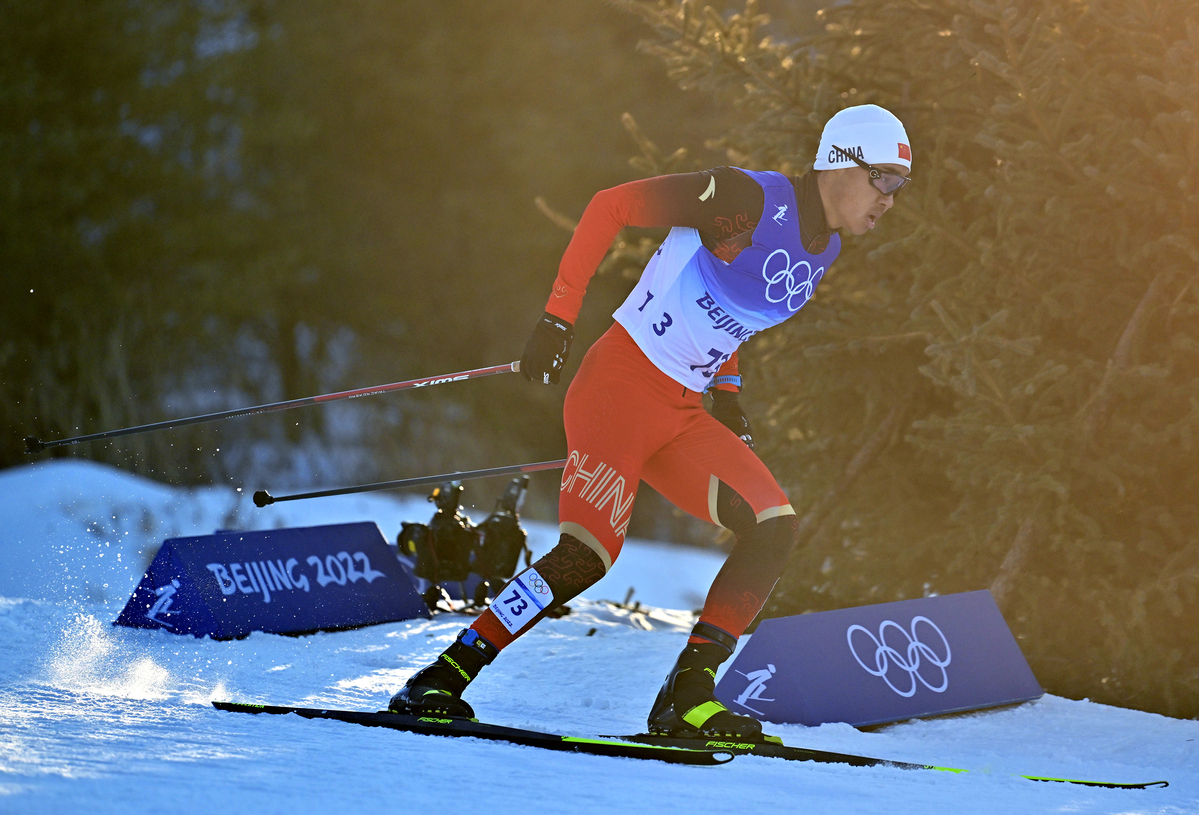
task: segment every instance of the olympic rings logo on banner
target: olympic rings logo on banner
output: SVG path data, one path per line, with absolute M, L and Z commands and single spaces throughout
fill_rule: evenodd
M 767 284 L 765 294 L 767 300 L 772 303 L 779 303 L 785 301 L 789 311 L 796 312 L 807 302 L 823 275 L 824 268 L 813 271 L 811 264 L 803 259 L 791 267 L 789 253 L 784 249 L 777 249 L 767 257 L 763 265 L 762 275 Z M 781 269 L 773 273 L 769 271 L 773 257 L 782 254 L 783 265 Z M 807 273 L 805 279 L 797 280 L 795 272 L 801 266 L 806 267 Z M 797 305 L 792 303 L 798 295 L 799 301 Z M 782 283 L 782 291 L 777 290 Z
M 847 641 L 852 654 L 860 666 L 872 675 L 881 677 L 892 690 L 902 697 L 908 698 L 915 694 L 919 683 L 934 692 L 941 693 L 947 689 L 949 680 L 946 668 L 951 663 L 951 651 L 948 641 L 940 629 L 929 618 L 917 616 L 912 619 L 910 632 L 894 621 L 887 620 L 880 624 L 877 638 L 871 631 L 860 625 L 851 625 L 847 631 Z M 864 633 L 874 645 L 873 667 L 869 666 L 858 653 L 853 636 L 856 630 Z M 944 653 L 943 657 L 918 637 L 917 625 L 924 622 L 940 638 Z M 905 691 L 893 684 L 889 675 L 892 665 L 907 673 L 911 682 L 911 688 Z M 942 675 L 939 685 L 934 686 L 919 672 L 924 661 L 940 670 Z M 896 648 L 887 642 L 888 629 L 893 629 L 907 641 L 906 647 Z

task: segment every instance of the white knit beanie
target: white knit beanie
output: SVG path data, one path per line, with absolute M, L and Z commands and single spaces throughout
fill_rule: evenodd
M 850 158 L 839 154 L 833 145 L 849 151 L 868 164 L 896 164 L 911 169 L 911 149 L 904 126 L 896 116 L 878 105 L 869 104 L 844 109 L 833 116 L 825 125 L 813 169 L 818 170 L 836 169 L 856 165 Z

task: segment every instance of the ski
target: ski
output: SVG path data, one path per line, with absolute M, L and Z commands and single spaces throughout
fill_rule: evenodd
M 551 750 L 635 759 L 650 759 L 676 764 L 711 766 L 727 763 L 733 759 L 733 752 L 709 747 L 685 747 L 636 743 L 610 738 L 581 738 L 488 724 L 466 719 L 406 715 L 388 712 L 375 712 L 265 705 L 232 702 L 212 701 L 217 710 L 255 714 L 295 714 L 307 719 L 329 719 L 365 726 L 380 727 L 432 736 L 477 738 Z
M 425 735 L 478 738 L 552 750 L 618 757 L 657 760 L 669 763 L 709 766 L 727 763 L 738 755 L 753 755 L 786 760 L 842 764 L 861 767 L 879 766 L 911 770 L 931 770 L 954 773 L 968 773 L 965 769 L 876 758 L 859 755 L 784 745 L 780 742 L 747 742 L 723 739 L 676 738 L 646 734 L 589 738 L 566 736 L 484 723 L 460 718 L 421 717 L 385 712 L 372 712 L 212 701 L 217 710 L 255 714 L 295 714 L 307 719 L 329 719 L 365 726 L 382 727 Z M 1165 780 L 1137 783 L 1111 782 L 1029 775 L 1020 775 L 1027 780 L 1121 789 L 1143 789 L 1169 786 Z
M 868 757 L 864 756 L 783 745 L 781 742 L 746 742 L 718 739 L 678 738 L 646 734 L 626 735 L 628 736 L 602 737 L 649 745 L 726 751 L 735 755 L 754 755 L 794 761 L 846 764 L 859 767 L 880 766 L 914 770 L 933 770 L 954 773 L 968 773 L 969 770 Z M 1099 787 L 1126 789 L 1143 789 L 1168 786 L 1168 781 L 1158 781 L 1135 783 L 1109 782 L 1028 775 L 1020 775 L 1027 780 L 1065 783 Z

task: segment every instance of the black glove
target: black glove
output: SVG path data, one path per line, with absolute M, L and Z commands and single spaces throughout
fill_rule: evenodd
M 738 394 L 734 392 L 719 390 L 712 390 L 712 416 L 738 436 L 752 450 L 754 446 L 751 427 L 739 403 Z
M 561 372 L 568 357 L 573 334 L 573 324 L 546 312 L 538 322 L 528 340 L 520 362 L 520 372 L 526 380 L 539 382 L 543 384 L 559 384 Z

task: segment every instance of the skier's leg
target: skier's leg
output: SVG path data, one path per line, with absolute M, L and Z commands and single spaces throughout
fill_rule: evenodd
M 550 612 L 599 580 L 618 557 L 629 521 L 643 461 L 673 436 L 677 419 L 671 412 L 683 389 L 655 368 L 618 324 L 591 347 L 570 386 L 564 405 L 564 423 L 570 452 L 561 478 L 559 503 L 560 543 L 547 555 L 508 584 L 472 627 L 501 651 Z
M 646 463 L 642 478 L 680 508 L 733 531 L 737 542 L 709 590 L 702 614 L 655 702 L 648 721 L 652 730 L 682 734 L 722 734 L 751 739 L 760 737 L 761 726 L 750 717 L 731 713 L 714 696 L 716 668 L 730 656 L 740 635 L 759 612 L 779 576 L 795 539 L 796 521 L 792 507 L 764 464 L 732 433 L 706 414 Z
M 558 544 L 529 568 L 518 574 L 500 591 L 491 606 L 470 626 L 498 650 L 502 650 L 537 622 L 599 580 L 605 574 L 605 563 L 592 548 L 570 535 L 562 534 Z
M 598 580 L 604 574 L 604 564 L 591 548 L 567 535 L 562 535 L 559 543 L 547 554 L 508 583 L 491 606 L 440 655 L 436 662 L 418 671 L 391 699 L 388 707 L 395 712 L 422 714 L 438 714 L 473 719 L 473 708 L 460 697 L 468 684 L 510 643 L 539 620 Z
M 707 633 L 693 634 L 689 642 L 722 642 L 712 631 L 722 631 L 731 636 L 732 646 L 761 610 L 780 575 L 794 544 L 799 521 L 785 496 L 768 501 L 776 505 L 756 514 L 752 504 L 726 483 L 718 479 L 714 485 L 717 495 L 718 523 L 734 533 L 735 541 L 734 547 L 710 587 L 699 620 Z
M 644 460 L 675 434 L 678 420 L 673 411 L 680 403 L 682 388 L 652 365 L 618 324 L 596 343 L 587 354 L 567 393 L 564 414 L 570 456 L 562 476 L 559 508 L 561 540 L 553 550 L 507 584 L 490 606 L 435 663 L 416 673 L 392 700 L 391 709 L 403 712 L 442 712 L 448 715 L 473 716 L 470 706 L 460 699 L 463 690 L 497 654 L 556 607 L 568 601 L 602 577 L 619 555 Z

